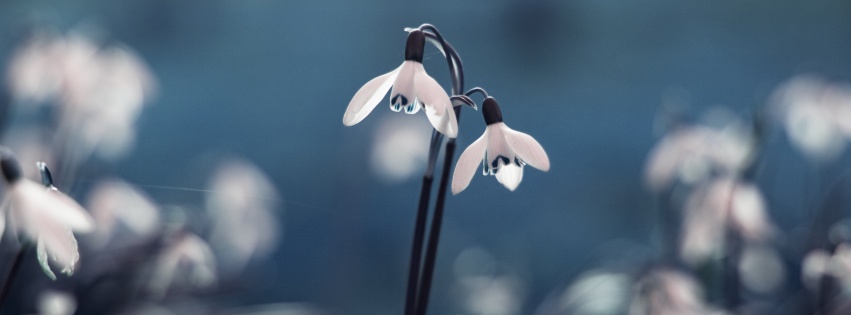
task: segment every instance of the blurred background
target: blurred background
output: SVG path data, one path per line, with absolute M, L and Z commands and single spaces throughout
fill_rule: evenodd
M 431 22 L 455 48 L 464 62 L 467 87 L 481 86 L 499 100 L 507 126 L 534 136 L 548 152 L 552 167 L 547 174 L 527 166 L 522 184 L 511 193 L 491 177 L 476 175 L 467 190 L 448 199 L 430 306 L 432 314 L 618 314 L 636 306 L 632 293 L 648 270 L 663 264 L 695 279 L 701 302 L 716 310 L 727 307 L 725 294 L 705 267 L 683 267 L 667 258 L 666 212 L 678 191 L 659 193 L 646 184 L 648 156 L 675 124 L 703 122 L 706 114 L 722 111 L 751 130 L 751 123 L 771 102 L 779 86 L 800 75 L 817 75 L 817 85 L 840 84 L 851 79 L 851 3 L 844 1 L 600 1 L 370 1 L 145 1 L 4 1 L 0 6 L 0 60 L 7 87 L 17 81 L 13 61 L 33 38 L 63 38 L 70 50 L 77 37 L 91 45 L 87 55 L 128 56 L 132 89 L 112 97 L 128 104 L 130 114 L 108 114 L 99 120 L 69 119 L 67 86 L 84 79 L 67 76 L 51 90 L 23 97 L 10 90 L 3 129 L 4 145 L 12 146 L 25 167 L 45 158 L 57 168 L 56 185 L 94 213 L 99 185 L 106 180 L 134 195 L 118 198 L 114 211 L 139 198 L 123 227 L 127 245 L 103 245 L 93 236 L 80 236 L 81 259 L 78 273 L 51 283 L 34 263 L 24 265 L 7 304 L 8 313 L 38 312 L 42 292 L 63 292 L 74 299 L 79 313 L 398 314 L 403 308 L 410 244 L 430 128 L 422 113 L 412 116 L 390 112 L 385 99 L 362 123 L 346 128 L 340 120 L 354 93 L 368 80 L 396 68 L 402 62 L 407 28 Z M 789 141 L 782 122 L 772 123 L 766 118 L 756 174 L 743 176 L 762 191 L 765 211 L 779 232 L 767 246 L 781 254 L 780 288 L 741 296 L 741 300 L 762 302 L 755 312 L 771 313 L 804 290 L 800 270 L 807 237 L 828 184 L 850 165 L 841 150 L 831 159 L 810 159 Z M 182 287 L 143 283 L 140 278 L 157 278 L 159 267 L 146 267 L 145 256 L 127 259 L 121 248 L 162 248 L 153 257 L 193 242 L 204 243 L 178 265 L 207 264 L 212 269 Z M 459 153 L 485 130 L 479 113 L 465 109 L 460 120 Z M 429 44 L 423 62 L 428 73 L 448 89 L 449 77 L 444 56 Z M 133 227 L 141 219 L 173 235 L 139 243 Z M 228 226 L 227 208 L 261 209 L 241 226 Z M 30 161 L 24 158 L 30 135 L 45 143 Z M 596 294 L 611 298 L 586 309 L 575 302 Z M 16 245 L 4 242 L 3 269 L 10 264 Z M 111 126 L 70 136 L 79 126 Z M 122 125 L 128 127 L 117 140 L 110 138 Z M 113 297 L 118 288 L 141 288 Z M 88 149 L 74 149 L 88 138 Z

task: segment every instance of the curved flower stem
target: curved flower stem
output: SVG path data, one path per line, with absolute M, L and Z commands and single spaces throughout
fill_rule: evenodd
M 481 94 L 484 98 L 488 98 L 490 96 L 489 95 L 483 88 L 479 87 L 474 87 L 466 92 L 464 95 L 468 96 L 472 96 L 473 94 L 477 93 Z
M 1 311 L 8 297 L 11 287 L 15 280 L 26 254 L 30 249 L 32 247 L 30 242 L 24 242 L 19 249 L 15 256 L 11 267 L 10 268 L 5 281 L 0 292 L 0 309 Z

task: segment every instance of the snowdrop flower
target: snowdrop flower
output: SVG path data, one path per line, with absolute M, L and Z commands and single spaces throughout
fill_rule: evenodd
M 268 254 L 277 244 L 281 236 L 281 227 L 276 212 L 280 198 L 270 179 L 259 169 L 248 161 L 240 160 L 232 160 L 222 164 L 208 185 L 209 190 L 215 192 L 208 194 L 206 199 L 207 209 L 212 220 L 210 242 L 218 255 L 224 270 L 239 272 L 252 257 L 262 257 Z
M 812 290 L 819 290 L 820 281 L 823 276 L 831 276 L 837 278 L 843 288 L 847 288 L 851 287 L 851 244 L 845 243 L 840 243 L 832 254 L 823 249 L 817 249 L 808 253 L 802 264 L 802 279 L 804 284 Z
M 497 103 L 492 97 L 488 97 L 483 101 L 482 112 L 487 126 L 483 135 L 475 141 L 461 154 L 454 170 L 452 182 L 452 193 L 457 194 L 464 190 L 469 184 L 480 160 L 483 166 L 483 175 L 494 175 L 498 181 L 511 191 L 515 190 L 521 181 L 523 174 L 523 167 L 527 164 L 544 171 L 548 171 L 550 166 L 548 156 L 540 144 L 533 138 L 527 134 L 515 131 L 504 124 L 501 112 Z
M 645 178 L 650 188 L 657 191 L 668 186 L 677 179 L 687 183 L 694 183 L 706 178 L 714 171 L 718 171 L 729 174 L 738 172 L 746 167 L 751 157 L 752 147 L 749 135 L 734 123 L 724 128 L 715 128 L 704 126 L 696 126 L 682 127 L 665 136 L 650 153 L 645 170 Z
M 144 193 L 126 182 L 116 179 L 101 181 L 92 191 L 89 196 L 87 205 L 96 223 L 97 228 L 92 235 L 92 244 L 96 247 L 103 247 L 109 244 L 115 244 L 127 240 L 118 230 L 129 230 L 134 237 L 146 237 L 156 231 L 160 223 L 160 214 L 158 206 Z
M 574 282 L 546 306 L 550 308 L 549 312 L 542 312 L 538 314 L 573 314 L 606 315 L 624 314 L 629 304 L 631 296 L 630 286 L 632 281 L 629 276 L 623 273 L 603 270 L 591 270 L 580 275 Z
M 682 272 L 668 268 L 661 268 L 652 271 L 637 281 L 633 288 L 634 292 L 633 300 L 629 308 L 629 314 L 636 315 L 678 315 L 682 314 L 693 315 L 726 314 L 712 308 L 703 301 L 703 293 L 699 284 L 690 276 Z
M 98 44 L 81 35 L 72 33 L 66 36 L 50 35 L 40 35 L 32 38 L 12 57 L 7 74 L 10 92 L 14 98 L 40 104 L 49 101 L 57 107 L 58 133 L 76 142 L 71 158 L 81 159 L 93 153 L 108 159 L 114 159 L 127 152 L 135 139 L 134 125 L 144 105 L 155 92 L 156 81 L 145 63 L 129 49 L 119 46 L 100 48 Z
M 684 260 L 692 264 L 696 264 L 720 252 L 724 243 L 725 230 L 730 227 L 743 238 L 745 242 L 757 243 L 768 240 L 773 234 L 775 229 L 768 216 L 766 204 L 758 188 L 754 185 L 741 182 L 731 176 L 715 180 L 694 190 L 685 202 L 685 217 L 682 230 L 681 254 Z
M 830 83 L 816 77 L 801 76 L 793 79 L 776 90 L 773 96 L 773 104 L 792 144 L 809 158 L 818 161 L 828 161 L 836 158 L 844 149 L 851 134 L 851 90 L 848 86 Z
M 79 257 L 77 242 L 72 232 L 86 233 L 94 229 L 93 220 L 85 210 L 73 200 L 60 192 L 54 187 L 47 188 L 23 177 L 20 166 L 17 161 L 7 149 L 1 149 L 0 154 L 0 169 L 6 184 L 7 208 L 9 219 L 9 226 L 16 232 L 21 231 L 28 237 L 37 242 L 37 253 L 38 259 L 44 271 L 50 278 L 55 280 L 55 276 L 48 265 L 48 256 L 61 267 L 61 271 L 70 276 L 73 272 Z M 40 163 L 40 167 L 47 176 L 47 183 L 51 182 L 45 166 Z
M 434 128 L 441 133 L 451 138 L 457 137 L 458 129 L 457 121 L 450 98 L 440 85 L 427 74 L 422 64 L 425 41 L 425 34 L 419 30 L 411 30 L 408 36 L 405 53 L 405 61 L 396 69 L 373 79 L 361 87 L 350 102 L 343 117 L 343 125 L 350 126 L 357 124 L 367 116 L 383 98 L 390 89 L 390 109 L 397 112 L 404 110 L 408 114 L 416 114 L 422 107 Z
M 149 288 L 154 295 L 160 298 L 164 297 L 170 287 L 176 282 L 184 282 L 192 287 L 203 288 L 210 286 L 216 281 L 216 270 L 215 259 L 211 248 L 206 242 L 196 235 L 185 232 L 178 232 L 161 254 L 156 264 L 151 280 Z

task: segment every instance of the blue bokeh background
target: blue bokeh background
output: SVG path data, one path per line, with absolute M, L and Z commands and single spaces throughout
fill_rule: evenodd
M 202 204 L 203 193 L 162 187 L 202 188 L 208 178 L 204 164 L 210 155 L 240 155 L 254 162 L 272 178 L 284 201 L 278 215 L 284 227 L 283 240 L 268 260 L 254 262 L 245 275 L 248 288 L 209 302 L 230 306 L 280 302 L 307 302 L 333 314 L 392 314 L 402 309 L 411 235 L 420 182 L 416 176 L 400 182 L 381 181 L 369 168 L 370 147 L 380 119 L 393 114 L 383 105 L 359 125 L 344 128 L 340 119 L 354 92 L 369 79 L 399 66 L 406 36 L 402 29 L 428 22 L 436 25 L 464 59 L 467 87 L 482 86 L 499 99 L 507 125 L 534 136 L 547 150 L 553 167 L 547 174 L 528 167 L 521 187 L 510 193 L 491 178 L 477 176 L 464 193 L 448 198 L 444 232 L 438 259 L 432 309 L 439 314 L 459 311 L 451 293 L 453 259 L 465 248 L 479 246 L 516 271 L 527 281 L 523 313 L 532 313 L 549 294 L 565 286 L 575 275 L 629 249 L 653 256 L 656 202 L 642 181 L 645 158 L 658 136 L 652 131 L 660 107 L 673 94 L 693 115 L 720 104 L 748 118 L 754 105 L 763 104 L 774 87 L 798 73 L 815 73 L 836 80 L 851 80 L 851 2 L 845 1 L 614 1 L 190 1 L 150 0 L 146 1 L 4 1 L 0 6 L 0 60 L 8 60 L 22 31 L 36 21 L 65 30 L 89 24 L 104 30 L 104 38 L 131 46 L 149 65 L 159 80 L 158 98 L 142 112 L 135 151 L 116 166 L 113 172 L 148 191 L 160 204 Z M 767 187 L 772 213 L 782 227 L 791 227 L 802 215 L 792 205 L 804 196 L 771 192 L 800 192 L 814 166 L 792 151 L 779 134 L 770 151 L 786 157 L 765 166 L 776 181 L 787 183 Z M 478 137 L 484 128 L 477 112 L 464 111 L 458 143 L 462 149 Z M 424 65 L 431 75 L 448 87 L 445 61 L 436 49 L 428 46 Z

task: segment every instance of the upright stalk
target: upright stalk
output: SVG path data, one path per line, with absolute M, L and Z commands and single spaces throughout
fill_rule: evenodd
M 427 310 L 434 270 L 443 217 L 450 167 L 454 159 L 454 152 L 456 147 L 456 143 L 455 139 L 449 139 L 446 145 L 444 163 L 441 176 L 436 203 L 430 230 L 421 283 L 419 291 L 419 297 L 417 300 L 418 308 L 417 315 L 425 315 Z M 454 108 L 457 117 L 460 117 L 460 106 Z
M 439 146 L 442 136 L 435 130 L 432 135 L 432 140 L 430 145 L 428 165 L 423 178 L 419 203 L 415 224 L 410 262 L 404 314 L 409 315 L 413 314 L 416 304 L 417 289 L 419 277 L 423 242 L 424 235 L 431 189 L 433 182 L 434 167 L 436 163 Z
M 444 160 L 436 203 L 431 225 L 422 274 L 416 302 L 417 315 L 426 315 L 433 276 L 442 224 L 450 168 L 453 163 L 456 144 L 456 138 L 448 138 L 446 145 Z M 425 23 L 421 28 L 428 37 L 439 42 L 449 64 L 452 81 L 452 95 L 460 95 L 463 90 L 463 68 L 459 57 L 452 46 L 444 40 L 435 27 Z M 460 105 L 454 108 L 456 119 L 460 119 Z

